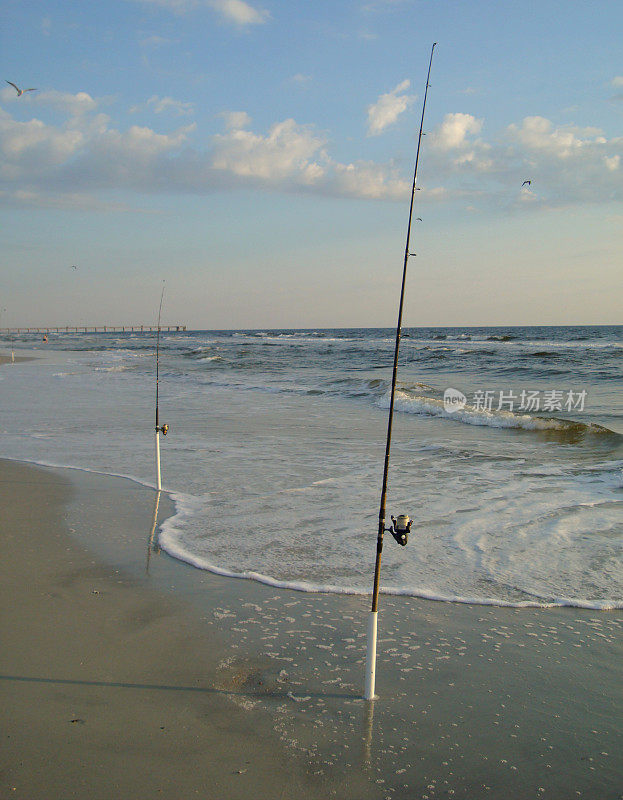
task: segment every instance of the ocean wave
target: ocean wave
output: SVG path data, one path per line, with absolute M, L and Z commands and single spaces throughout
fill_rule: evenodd
M 158 543 L 160 547 L 172 557 L 197 568 L 221 576 L 241 580 L 251 580 L 275 588 L 308 593 L 320 593 L 364 596 L 370 594 L 370 589 L 329 583 L 317 584 L 309 581 L 293 580 L 277 578 L 252 570 L 238 571 L 213 564 L 206 558 L 198 554 L 184 544 L 178 534 L 178 525 L 193 514 L 185 499 L 173 493 L 172 497 L 176 504 L 176 514 L 164 521 L 160 527 Z M 511 601 L 498 598 L 439 593 L 425 588 L 380 585 L 380 593 L 386 595 L 415 597 L 433 601 L 474 605 L 519 608 L 539 608 L 570 607 L 597 610 L 611 610 L 623 608 L 623 601 L 608 599 L 595 601 L 582 598 L 556 597 L 540 597 L 534 592 L 525 591 L 521 593 L 533 596 L 530 600 Z
M 466 424 L 499 428 L 511 428 L 536 431 L 554 431 L 619 437 L 620 435 L 605 427 L 592 423 L 584 423 L 574 420 L 567 420 L 554 417 L 544 417 L 527 414 L 518 414 L 511 411 L 499 410 L 487 410 L 468 405 L 456 411 L 447 411 L 443 401 L 430 397 L 414 396 L 404 391 L 396 390 L 395 409 L 401 412 L 439 417 Z M 378 405 L 383 408 L 389 408 L 389 394 L 378 400 Z

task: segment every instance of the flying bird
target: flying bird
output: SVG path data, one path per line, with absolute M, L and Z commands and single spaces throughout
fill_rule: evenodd
M 522 184 L 522 188 L 526 185 L 530 186 L 531 184 L 531 180 L 525 180 Z
M 17 85 L 10 81 L 6 80 L 6 82 L 12 86 L 13 86 L 17 93 L 18 98 L 26 92 L 36 91 L 37 89 L 36 88 L 20 89 Z
M 73 270 L 77 270 L 78 268 L 76 265 L 72 265 L 71 268 Z

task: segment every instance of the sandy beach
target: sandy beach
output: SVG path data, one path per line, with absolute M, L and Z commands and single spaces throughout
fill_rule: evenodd
M 205 797 L 477 798 L 481 797 L 614 799 L 620 797 L 622 768 L 621 613 L 566 609 L 508 609 L 382 597 L 381 605 L 377 699 L 371 706 L 360 700 L 367 598 L 281 591 L 249 581 L 224 578 L 188 567 L 158 551 L 156 538 L 150 542 L 155 493 L 129 480 L 2 461 L 0 475 L 3 517 L 1 682 L 5 715 L 0 773 L 1 796 L 26 798 Z M 159 507 L 159 520 L 173 511 L 165 495 Z
M 74 489 L 59 473 L 2 461 L 0 484 L 3 513 L 1 602 L 3 644 L 0 665 L 4 718 L 0 778 L 1 797 L 56 798 L 250 797 L 323 796 L 317 780 L 308 780 L 302 761 L 280 743 L 264 715 L 240 709 L 216 686 L 215 667 L 224 642 L 215 643 L 215 631 L 203 629 L 197 616 L 182 603 L 154 591 L 139 580 L 99 562 L 66 535 L 65 505 Z M 144 500 L 151 508 L 154 494 L 144 490 Z M 140 530 L 141 544 L 147 539 Z

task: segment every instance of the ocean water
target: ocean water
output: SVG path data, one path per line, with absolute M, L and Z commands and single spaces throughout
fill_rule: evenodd
M 408 513 L 414 520 L 408 545 L 402 549 L 387 535 L 381 577 L 382 591 L 452 601 L 518 606 L 570 605 L 600 609 L 623 608 L 623 326 L 561 327 L 405 329 L 402 338 L 388 496 L 388 514 Z M 371 591 L 394 340 L 390 329 L 202 331 L 161 335 L 160 418 L 171 426 L 167 438 L 161 438 L 163 484 L 174 496 L 177 511 L 160 532 L 160 545 L 170 554 L 199 568 L 307 591 L 366 593 Z M 17 355 L 35 355 L 37 360 L 0 367 L 0 456 L 127 476 L 152 486 L 155 481 L 153 427 L 155 376 L 155 336 L 128 334 L 51 334 L 46 345 L 35 335 L 12 337 Z

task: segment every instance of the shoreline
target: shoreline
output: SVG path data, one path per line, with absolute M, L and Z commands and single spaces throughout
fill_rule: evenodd
M 0 656 L 1 686 L 9 723 L 2 762 L 0 788 L 15 797 L 177 797 L 200 793 L 216 797 L 348 798 L 497 797 L 503 792 L 515 798 L 617 798 L 623 766 L 623 712 L 619 667 L 623 653 L 623 613 L 570 608 L 528 609 L 476 606 L 383 595 L 379 617 L 378 699 L 370 705 L 361 701 L 368 596 L 307 594 L 202 572 L 150 547 L 154 492 L 129 480 L 0 460 L 0 490 L 10 515 L 4 536 L 0 600 L 8 610 L 2 632 L 9 645 Z M 160 522 L 171 510 L 165 497 L 157 514 Z
M 226 798 L 275 797 L 273 781 L 279 778 L 303 798 L 321 798 L 325 792 L 281 744 L 262 713 L 238 708 L 213 677 L 224 646 L 185 603 L 158 591 L 124 570 L 104 564 L 68 535 L 66 511 L 76 487 L 57 471 L 0 459 L 0 500 L 7 512 L 3 523 L 0 600 L 4 611 L 1 624 L 0 683 L 5 714 L 4 745 L 0 759 L 0 795 L 21 798 L 135 798 L 208 796 Z M 151 506 L 153 493 L 144 489 L 144 501 Z

